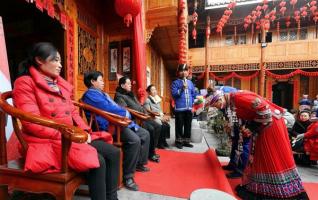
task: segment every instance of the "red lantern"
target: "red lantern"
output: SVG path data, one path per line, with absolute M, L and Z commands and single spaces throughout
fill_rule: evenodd
M 306 17 L 308 13 L 305 11 L 304 10 L 301 14 L 303 18 L 304 17 L 305 18 Z
M 286 7 L 282 7 L 281 6 L 280 11 L 282 14 L 283 16 L 286 10 Z
M 285 1 L 281 1 L 279 5 L 281 7 L 285 7 L 286 3 Z
M 264 23 L 264 30 L 267 32 L 270 28 L 270 23 L 268 21 Z
M 277 16 L 273 15 L 271 17 L 271 21 L 275 21 L 276 17 Z
M 192 36 L 195 41 L 197 36 L 197 32 L 194 26 L 192 33 Z
M 266 5 L 265 3 L 262 7 L 263 10 L 266 11 L 268 7 L 267 3 Z
M 294 7 L 297 2 L 297 0 L 290 0 L 290 4 Z
M 318 20 L 318 16 L 314 16 L 313 19 L 315 23 L 316 24 Z
M 206 28 L 206 38 L 209 39 L 210 37 L 210 27 L 208 25 Z M 221 28 L 221 30 L 222 30 L 222 29 Z
M 313 15 L 317 9 L 317 7 L 316 6 L 312 6 L 310 9 L 310 10 L 312 13 Z
M 115 9 L 118 15 L 124 17 L 124 22 L 128 28 L 131 23 L 132 23 L 132 18 L 136 16 L 140 13 L 142 4 L 140 3 L 143 3 L 139 0 L 115 0 Z
M 194 25 L 195 27 L 198 20 L 198 14 L 194 11 L 192 15 L 193 26 Z

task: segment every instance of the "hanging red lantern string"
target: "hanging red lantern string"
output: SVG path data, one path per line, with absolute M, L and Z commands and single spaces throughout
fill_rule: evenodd
M 246 31 L 250 24 L 252 24 L 252 36 L 254 33 L 254 23 L 256 23 L 256 29 L 259 30 L 261 26 L 261 22 L 260 24 L 257 20 L 258 19 L 261 17 L 262 11 L 263 10 L 264 14 L 267 9 L 268 9 L 268 4 L 267 6 L 268 0 L 264 0 L 262 7 L 261 5 L 257 5 L 254 11 L 253 9 L 252 12 L 244 18 L 244 24 L 243 26 Z M 274 21 L 276 19 L 276 15 L 275 17 Z M 276 12 L 275 10 L 275 13 L 273 12 L 274 15 Z
M 206 39 L 209 40 L 211 32 L 210 25 L 210 18 L 208 15 L 207 19 L 206 32 Z
M 273 73 L 268 70 L 266 70 L 266 75 L 276 79 L 288 79 L 296 75 L 297 75 L 301 74 L 299 75 L 307 76 L 311 77 L 318 76 L 318 72 L 307 72 L 300 69 L 298 69 L 290 73 L 282 75 L 281 74 L 277 74 Z
M 195 45 L 196 44 L 196 40 L 197 36 L 196 26 L 198 19 L 198 15 L 196 11 L 197 7 L 197 0 L 194 0 L 194 11 L 192 15 L 193 28 L 192 33 L 192 37 L 195 41 Z
M 178 28 L 178 32 L 179 40 L 178 44 L 179 56 L 179 64 L 182 64 L 187 63 L 187 51 L 186 38 L 186 34 L 188 30 L 186 18 L 186 13 L 185 8 L 186 10 L 186 5 L 185 0 L 181 0 L 179 3 L 179 9 Z
M 280 12 L 282 13 L 283 17 L 286 11 L 286 2 L 283 0 L 279 3 L 280 8 Z
M 139 0 L 116 0 L 115 3 L 115 9 L 118 15 L 119 15 L 122 17 L 124 17 L 124 23 L 125 23 L 128 28 L 132 22 L 133 17 L 137 16 L 140 13 L 141 9 L 142 2 Z
M 218 81 L 227 81 L 229 79 L 233 78 L 237 78 L 241 80 L 250 80 L 258 76 L 259 72 L 257 70 L 256 72 L 252 74 L 247 76 L 243 76 L 236 73 L 237 72 L 232 72 L 229 74 L 223 77 L 220 77 L 215 74 L 216 73 L 211 72 L 209 73 L 210 77 L 211 78 L 212 78 Z
M 235 7 L 237 2 L 233 1 L 232 2 L 228 4 L 227 8 L 224 12 L 216 27 L 217 27 L 216 30 L 217 33 L 221 33 L 220 34 L 222 38 L 222 34 L 223 28 L 228 21 L 233 11 L 232 11 Z

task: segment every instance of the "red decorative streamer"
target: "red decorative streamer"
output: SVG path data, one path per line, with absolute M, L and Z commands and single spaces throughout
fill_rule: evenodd
M 223 77 L 219 77 L 212 72 L 209 73 L 210 77 L 215 79 L 216 80 L 221 81 L 225 81 L 231 78 L 237 78 L 243 80 L 249 80 L 254 78 L 258 76 L 259 72 L 257 70 L 256 72 L 250 75 L 246 76 L 242 76 L 236 73 L 237 72 L 232 72 L 229 74 Z
M 75 45 L 74 38 L 75 40 L 74 31 L 74 22 L 71 17 L 67 17 L 66 36 L 67 60 L 66 59 L 67 71 L 67 81 L 73 85 L 74 85 L 74 53 Z
M 308 72 L 298 69 L 288 74 L 286 74 L 282 75 L 273 73 L 268 70 L 266 70 L 266 75 L 276 79 L 287 79 L 299 74 L 304 76 L 308 76 L 312 77 L 314 76 L 318 76 L 318 72 Z

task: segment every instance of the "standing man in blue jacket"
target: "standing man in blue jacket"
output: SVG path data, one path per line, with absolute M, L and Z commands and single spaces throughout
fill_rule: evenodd
M 183 146 L 192 148 L 194 145 L 190 144 L 191 134 L 192 110 L 192 106 L 196 95 L 195 88 L 191 80 L 188 79 L 189 72 L 186 64 L 180 64 L 178 67 L 178 72 L 179 78 L 172 82 L 171 89 L 171 93 L 173 98 L 175 102 L 175 131 L 176 137 L 175 144 L 177 148 L 182 149 Z

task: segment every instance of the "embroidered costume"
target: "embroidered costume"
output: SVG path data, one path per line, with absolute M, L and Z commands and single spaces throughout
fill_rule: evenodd
M 237 188 L 238 193 L 242 198 L 251 199 L 255 198 L 260 199 L 268 197 L 278 199 L 306 199 L 308 198 L 305 192 L 293 158 L 287 130 L 286 126 L 282 117 L 283 109 L 258 95 L 254 93 L 246 91 L 241 91 L 234 93 L 230 93 L 229 97 L 229 101 L 236 109 L 236 113 L 238 118 L 248 121 L 248 128 L 254 133 L 250 152 L 249 163 L 244 172 L 243 185 Z

